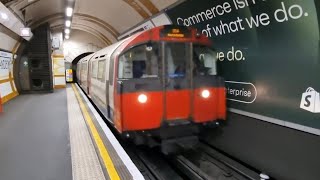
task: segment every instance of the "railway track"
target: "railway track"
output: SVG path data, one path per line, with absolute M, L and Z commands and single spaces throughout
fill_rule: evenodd
M 187 178 L 184 175 L 177 171 L 170 165 L 166 159 L 163 154 L 162 154 L 156 150 L 151 150 L 150 152 L 150 149 L 145 147 L 137 147 L 133 145 L 131 147 L 127 148 L 126 147 L 127 152 L 142 173 L 144 175 L 145 179 L 158 180 L 183 180 Z
M 225 156 L 212 148 L 206 144 L 200 143 L 199 148 L 178 155 L 168 156 L 163 155 L 159 151 L 155 150 L 151 150 L 147 148 L 133 147 L 132 146 L 133 150 L 129 148 L 128 151 L 133 152 L 136 159 L 133 159 L 138 166 L 141 166 L 141 172 L 147 172 L 145 178 L 147 179 L 168 180 L 180 180 L 184 179 L 195 180 L 261 180 L 260 174 Z M 142 168 L 141 163 L 143 166 Z
M 138 147 L 127 141 L 124 141 L 114 130 L 110 124 L 106 123 L 114 134 L 120 143 L 134 162 L 145 178 L 147 180 L 242 180 L 246 179 L 253 180 L 257 179 L 258 180 L 262 179 L 259 174 L 253 171 L 234 160 L 225 156 L 214 149 L 204 142 L 201 142 L 198 147 L 193 150 L 187 151 L 181 154 L 168 156 L 160 153 L 160 149 L 152 149 L 145 147 Z M 100 111 L 90 99 L 90 101 L 105 122 L 108 122 Z
M 185 157 L 181 155 L 180 155 L 178 156 L 177 156 L 171 160 L 174 165 L 183 173 L 185 174 L 185 175 L 188 179 L 197 180 L 203 180 L 212 179 L 211 177 L 200 168 L 198 167 L 193 163 Z
M 261 179 L 260 174 L 255 171 L 228 157 L 216 150 L 209 145 L 205 143 L 201 143 L 199 146 L 199 151 L 200 151 L 204 152 L 205 156 L 206 156 L 208 161 L 209 161 L 216 166 L 220 168 L 224 171 L 231 176 L 235 177 L 237 179 L 247 179 L 252 180 Z

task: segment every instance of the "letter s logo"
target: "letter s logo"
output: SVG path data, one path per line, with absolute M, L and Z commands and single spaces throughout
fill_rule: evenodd
M 315 90 L 311 87 L 310 87 L 305 91 L 307 92 L 302 93 L 302 96 L 300 104 L 300 108 L 313 113 L 320 113 L 320 93 Z
M 307 102 L 303 105 L 306 107 L 310 107 L 311 103 L 309 99 L 311 98 L 311 95 L 307 95 L 305 98 L 305 102 Z

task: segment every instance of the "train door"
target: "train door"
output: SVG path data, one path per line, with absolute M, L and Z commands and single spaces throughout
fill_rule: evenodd
M 108 112 L 107 116 L 110 120 L 111 119 L 110 116 L 110 108 L 109 103 L 110 105 L 109 89 L 109 73 L 108 73 L 110 70 L 110 58 L 107 58 L 105 66 L 106 66 L 105 68 L 107 73 L 105 73 L 105 80 L 106 78 L 105 84 L 106 88 L 105 86 L 106 91 L 105 89 L 106 99 L 106 107 Z
M 87 70 L 87 94 L 90 95 L 92 86 L 91 85 L 92 70 L 92 64 L 93 62 L 89 59 L 87 63 L 88 64 L 87 67 L 88 65 Z
M 83 61 L 81 64 L 81 84 L 83 89 L 87 92 L 87 88 L 88 82 L 87 84 L 88 78 L 88 72 L 87 74 L 88 70 L 87 68 L 88 66 L 87 61 Z
M 77 72 L 77 76 L 76 79 L 77 77 L 77 81 L 81 86 L 81 65 L 80 61 L 77 65 L 76 74 Z
M 108 102 L 108 116 L 111 121 L 114 122 L 114 100 L 115 102 L 114 95 L 114 90 L 115 86 L 114 82 L 115 64 L 114 66 L 116 55 L 117 54 L 113 53 L 110 58 L 109 64 L 108 69 L 109 67 L 108 84 L 107 92 Z
M 31 90 L 30 79 L 30 75 L 29 77 L 30 73 L 29 66 L 29 61 L 27 56 L 22 56 L 21 58 L 19 73 L 19 78 L 21 79 L 20 82 L 21 90 L 24 91 L 29 91 Z
M 164 59 L 164 96 L 164 113 L 165 119 L 169 124 L 172 123 L 188 123 L 192 116 L 192 87 L 192 72 L 190 71 L 191 53 L 191 43 L 182 43 L 170 42 L 166 42 L 161 46 L 163 47 Z

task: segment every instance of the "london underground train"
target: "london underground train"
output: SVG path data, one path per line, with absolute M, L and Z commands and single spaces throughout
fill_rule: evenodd
M 77 71 L 78 83 L 96 105 L 105 117 L 123 137 L 131 138 L 138 144 L 155 144 L 162 145 L 173 142 L 181 142 L 185 143 L 196 142 L 200 127 L 226 120 L 226 93 L 224 83 L 224 79 L 217 74 L 216 57 L 216 52 L 210 48 L 213 44 L 207 37 L 199 33 L 195 28 L 167 25 L 138 33 L 83 58 L 77 63 Z

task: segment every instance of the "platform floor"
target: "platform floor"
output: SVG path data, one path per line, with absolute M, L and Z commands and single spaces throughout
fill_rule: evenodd
M 71 151 L 72 169 L 73 179 L 80 180 L 102 180 L 106 179 L 103 172 L 102 167 L 99 161 L 99 158 L 95 149 L 94 144 L 90 136 L 90 133 L 86 125 L 85 120 L 82 114 L 78 101 L 74 92 L 72 88 L 68 86 L 67 90 L 68 108 L 69 129 L 70 133 L 70 143 Z
M 67 101 L 67 94 L 65 89 L 60 90 L 56 90 L 55 93 L 47 94 L 21 95 L 4 105 L 4 112 L 0 116 L 0 179 L 7 180 L 68 180 L 72 180 L 72 169 L 70 152 Z
M 70 85 L 65 89 L 57 90 L 53 93 L 45 94 L 41 94 L 21 95 L 4 105 L 4 113 L 0 114 L 0 180 L 92 180 L 115 179 L 145 179 L 138 169 L 133 163 L 129 157 L 85 96 L 76 85 Z

